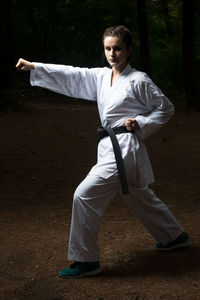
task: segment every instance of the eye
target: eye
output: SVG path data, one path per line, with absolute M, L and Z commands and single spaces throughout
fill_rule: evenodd
M 121 47 L 117 46 L 113 49 L 116 51 L 121 51 Z
M 107 46 L 106 45 L 105 50 L 110 51 L 111 49 L 111 48 Z

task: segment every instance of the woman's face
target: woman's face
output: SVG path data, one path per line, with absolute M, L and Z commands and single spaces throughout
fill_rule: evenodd
M 116 36 L 106 36 L 104 40 L 104 50 L 106 58 L 111 67 L 113 67 L 120 71 L 122 71 L 127 64 L 128 60 L 128 56 L 130 55 L 132 49 L 131 48 L 127 49 L 127 47 L 122 38 L 120 38 Z

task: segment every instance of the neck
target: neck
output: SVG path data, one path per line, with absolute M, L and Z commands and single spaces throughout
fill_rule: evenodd
M 126 64 L 121 66 L 113 67 L 112 69 L 114 77 L 115 76 L 119 76 L 122 71 L 124 70 L 128 63 Z

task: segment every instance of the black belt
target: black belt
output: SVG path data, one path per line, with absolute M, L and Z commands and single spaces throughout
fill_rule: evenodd
M 125 126 L 116 127 L 112 128 L 104 128 L 101 126 L 97 129 L 98 139 L 98 143 L 103 138 L 107 136 L 111 136 L 110 137 L 113 147 L 114 152 L 120 180 L 123 194 L 127 194 L 129 193 L 126 175 L 124 164 L 122 157 L 121 152 L 118 141 L 116 137 L 116 134 L 127 133 L 131 133 L 134 131 L 133 130 L 129 132 Z

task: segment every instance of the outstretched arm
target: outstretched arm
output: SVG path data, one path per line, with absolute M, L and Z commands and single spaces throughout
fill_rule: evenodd
M 20 71 L 28 71 L 33 70 L 35 69 L 35 65 L 31 62 L 28 61 L 21 58 L 20 58 L 17 63 L 16 66 L 17 70 Z
M 90 68 L 92 69 L 84 68 L 74 67 L 66 65 L 50 64 L 39 63 L 35 62 L 33 63 L 26 60 L 20 58 L 16 66 L 19 71 L 30 71 L 30 82 L 32 86 L 36 86 L 48 89 L 53 91 L 59 93 L 75 98 L 79 98 L 91 100 L 97 100 L 97 75 L 102 68 Z
M 67 96 L 75 98 L 79 98 L 91 100 L 97 100 L 97 78 L 99 70 L 98 68 L 90 68 L 92 69 L 75 67 L 67 65 L 51 64 L 38 63 L 34 63 L 36 69 L 31 70 L 30 77 L 30 81 L 31 85 L 48 89 L 57 93 L 63 94 Z

